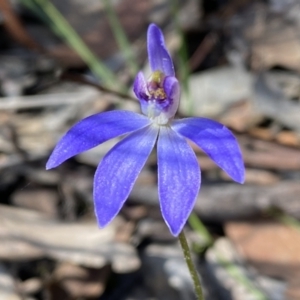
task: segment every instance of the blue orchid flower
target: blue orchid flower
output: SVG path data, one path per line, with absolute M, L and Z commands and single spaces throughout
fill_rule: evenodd
M 98 166 L 94 178 L 94 195 L 95 212 L 99 226 L 104 227 L 117 215 L 130 193 L 137 178 L 155 145 L 157 144 L 158 174 L 158 191 L 162 215 L 171 232 L 175 237 L 179 234 L 186 222 L 194 206 L 200 188 L 201 174 L 195 153 L 187 142 L 186 138 L 194 142 L 222 169 L 234 180 L 240 183 L 244 183 L 244 165 L 240 149 L 234 136 L 226 127 L 215 121 L 205 118 L 193 118 L 173 119 L 178 108 L 180 96 L 180 87 L 175 75 L 173 63 L 165 45 L 163 34 L 156 25 L 151 24 L 148 29 L 147 39 L 148 53 L 152 74 L 147 81 L 141 71 L 137 74 L 134 84 L 134 91 L 140 102 L 143 115 L 128 111 L 110 111 L 96 114 L 82 120 L 73 126 L 62 138 L 56 146 L 47 163 L 46 168 L 50 169 L 56 167 L 71 157 L 97 146 L 110 139 L 127 134 L 127 136 L 114 146 L 104 157 Z

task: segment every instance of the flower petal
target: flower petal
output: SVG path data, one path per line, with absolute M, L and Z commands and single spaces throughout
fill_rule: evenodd
M 158 187 L 160 203 L 163 217 L 173 235 L 177 236 L 180 232 L 185 224 L 194 206 L 200 187 L 200 170 L 198 162 L 193 151 L 184 138 L 179 135 L 169 127 L 161 127 L 159 136 L 157 149 L 158 153 Z
M 147 95 L 147 84 L 144 76 L 142 72 L 140 71 L 135 78 L 133 86 L 133 90 L 135 94 L 138 99 L 144 99 L 148 98 Z
M 164 109 L 166 115 L 168 119 L 173 118 L 176 113 L 178 109 L 180 97 L 180 86 L 178 81 L 175 77 L 171 76 L 167 76 L 169 77 L 166 77 L 163 84 L 164 90 L 167 96 L 168 101 L 164 101 L 164 103 L 167 103 L 166 107 Z
M 129 194 L 139 174 L 151 152 L 155 144 L 157 138 L 158 130 L 157 126 L 149 126 L 131 134 L 116 145 L 106 154 L 96 170 L 94 181 L 94 193 L 95 211 L 99 226 L 102 227 L 106 226 L 117 214 L 123 205 Z
M 149 96 L 146 94 L 148 93 L 147 89 L 147 85 L 146 81 L 142 72 L 139 72 L 136 77 L 134 81 L 133 88 L 133 90 L 137 98 L 139 99 L 141 107 L 142 113 L 145 115 L 147 115 L 147 110 L 149 105 L 148 102 Z
M 167 76 L 173 76 L 175 75 L 173 63 L 171 58 L 166 48 L 162 31 L 155 24 L 151 24 L 148 29 L 147 40 L 148 56 L 152 72 L 159 71 L 163 72 Z
M 229 129 L 227 129 L 224 125 L 212 120 L 204 118 L 188 118 L 180 120 L 174 120 L 171 127 L 177 132 L 194 142 L 222 169 L 234 180 L 240 183 L 244 183 L 245 171 L 244 164 L 240 148 L 236 139 Z
M 127 111 L 111 111 L 92 115 L 82 120 L 73 126 L 60 140 L 53 151 L 46 165 L 46 169 L 50 169 L 56 167 L 69 158 L 82 152 L 90 149 L 110 139 L 142 128 L 150 124 L 150 120 L 142 115 Z

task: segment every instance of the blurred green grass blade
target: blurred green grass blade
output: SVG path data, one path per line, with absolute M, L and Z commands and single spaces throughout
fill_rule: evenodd
M 256 300 L 268 300 L 264 294 L 252 284 L 252 282 L 243 274 L 241 272 L 237 266 L 233 263 L 224 258 L 222 255 L 216 251 L 217 259 L 220 264 L 226 271 L 229 275 L 242 285 L 252 293 Z M 193 230 L 195 231 L 206 241 L 206 245 L 197 245 L 196 250 L 197 248 L 201 254 L 205 250 L 205 246 L 211 246 L 213 243 L 213 238 L 202 222 L 196 214 L 192 212 L 188 220 L 189 223 Z
M 205 246 L 208 246 L 212 244 L 213 243 L 213 239 L 211 235 L 197 215 L 193 212 L 192 212 L 189 217 L 188 221 L 192 229 L 199 234 L 202 239 L 204 239 L 205 243 Z
M 295 218 L 286 214 L 282 214 L 284 215 L 278 217 L 279 220 L 284 224 L 292 227 L 300 231 L 300 224 L 299 220 L 298 220 Z
M 62 15 L 51 2 L 47 0 L 22 0 L 22 2 L 34 11 L 37 12 L 38 10 L 31 2 L 37 4 L 40 9 L 44 12 L 47 17 L 48 21 L 50 20 L 52 24 L 51 28 L 63 38 L 66 42 L 82 59 L 87 65 L 94 74 L 103 84 L 105 86 L 114 90 L 125 90 L 125 88 L 119 81 L 110 69 L 105 66 L 92 52 L 72 27 L 66 20 Z
M 105 5 L 107 14 L 109 21 L 111 27 L 119 48 L 125 56 L 126 62 L 130 70 L 131 74 L 131 75 L 135 76 L 138 71 L 139 68 L 137 64 L 130 44 L 124 31 L 112 4 L 110 0 L 104 0 Z
M 265 213 L 270 217 L 283 224 L 287 226 L 289 226 L 298 230 L 300 230 L 300 220 L 299 220 L 292 216 L 287 214 L 286 212 L 277 207 L 272 207 L 268 209 L 267 209 Z
M 189 84 L 189 80 L 190 72 L 188 64 L 188 56 L 186 39 L 185 38 L 183 32 L 181 28 L 178 23 L 177 30 L 177 31 L 180 37 L 181 43 L 179 50 L 179 75 L 183 85 L 183 87 L 187 95 L 187 97 L 189 105 L 189 114 L 192 114 L 193 110 L 193 104 L 192 100 L 190 96 Z
M 272 208 L 266 213 L 272 217 L 283 224 L 294 228 L 300 231 L 300 221 L 284 212 L 276 208 Z
M 191 98 L 189 87 L 189 80 L 190 72 L 188 62 L 188 58 L 187 43 L 180 25 L 179 17 L 179 13 L 180 9 L 178 0 L 174 0 L 172 8 L 173 18 L 175 23 L 175 27 L 176 31 L 180 38 L 180 42 L 178 66 L 178 71 L 180 80 L 182 84 L 184 90 L 186 94 L 186 98 L 188 102 L 188 113 L 191 114 L 193 113 L 193 102 Z
M 219 262 L 231 277 L 235 279 L 242 285 L 250 291 L 255 298 L 257 300 L 268 300 L 268 299 L 260 290 L 256 288 L 253 284 L 245 275 L 241 273 L 240 269 L 233 263 L 229 261 L 228 261 L 219 254 L 217 254 L 217 258 Z
M 189 216 L 188 221 L 189 225 L 190 225 L 194 232 L 196 232 L 199 236 L 199 241 L 194 243 L 192 246 L 192 248 L 194 252 L 199 254 L 203 254 L 207 248 L 213 244 L 213 239 L 209 232 L 206 228 L 205 226 L 199 218 L 193 211 Z

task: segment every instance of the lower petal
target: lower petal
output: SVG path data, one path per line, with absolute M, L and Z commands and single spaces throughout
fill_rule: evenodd
M 50 157 L 45 168 L 50 169 L 56 167 L 69 158 L 94 147 L 108 140 L 121 135 L 135 131 L 150 124 L 150 120 L 144 116 L 133 112 L 117 110 L 119 111 L 110 111 L 92 115 L 80 121 L 71 128 L 61 139 L 57 144 Z
M 202 118 L 188 118 L 180 120 L 173 120 L 172 127 L 175 131 L 194 142 L 222 169 L 234 180 L 240 183 L 244 183 L 245 170 L 242 155 L 238 143 L 236 139 L 229 129 L 228 129 L 223 125 L 210 119 Z
M 151 152 L 156 142 L 158 132 L 158 128 L 154 126 L 148 126 L 129 135 L 112 148 L 105 156 L 97 168 L 94 179 L 94 193 L 95 211 L 99 226 L 104 227 L 117 215 L 131 191 L 136 180 L 139 174 Z
M 193 208 L 199 191 L 201 178 L 199 164 L 193 151 L 184 138 L 179 135 L 170 128 L 161 126 L 157 149 L 158 153 L 158 186 L 160 203 L 163 217 L 173 235 L 177 236 L 180 232 L 185 224 Z

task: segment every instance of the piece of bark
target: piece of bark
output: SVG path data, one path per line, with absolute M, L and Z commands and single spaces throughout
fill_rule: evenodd
M 59 299 L 59 295 L 65 294 L 64 300 L 65 299 L 92 298 L 96 298 L 100 296 L 104 291 L 106 284 L 106 282 L 111 272 L 110 267 L 106 266 L 100 269 L 87 268 L 64 262 L 58 265 L 55 270 L 53 276 L 50 288 L 50 292 L 52 296 L 52 299 Z
M 252 93 L 252 88 L 253 76 L 248 72 L 242 68 L 228 66 L 224 67 L 220 67 L 204 71 L 204 72 L 193 74 L 189 79 L 189 95 L 183 93 L 181 102 L 180 103 L 180 111 L 185 115 L 203 116 L 214 117 L 218 116 L 225 112 L 230 106 L 244 100 L 251 99 Z
M 300 250 L 300 239 L 299 228 L 273 222 L 260 222 L 256 223 L 242 222 L 231 222 L 226 224 L 225 229 L 228 236 L 233 242 L 242 258 L 260 271 L 260 273 L 274 277 L 284 279 L 288 281 L 288 286 L 286 291 L 286 295 L 291 295 L 286 299 L 291 299 L 297 292 L 295 284 L 300 282 L 300 258 L 299 254 Z
M 277 144 L 278 143 L 272 142 L 264 141 L 257 139 L 250 138 L 246 136 L 240 136 L 239 140 L 242 150 L 243 157 L 246 165 L 251 167 L 262 168 L 277 170 L 300 170 L 300 150 L 296 148 L 293 148 Z
M 254 104 L 259 112 L 268 117 L 274 120 L 287 127 L 295 130 L 300 132 L 300 104 L 287 98 L 284 93 L 278 86 L 274 80 L 268 76 L 268 73 L 261 73 L 256 79 L 254 85 L 254 92 L 255 94 L 253 98 Z
M 231 105 L 223 112 L 219 118 L 220 122 L 230 128 L 238 132 L 243 132 L 247 131 L 257 124 L 261 123 L 264 119 L 263 114 L 258 111 L 254 105 L 253 101 L 250 99 L 245 99 L 247 100 L 240 101 Z
M 261 32 L 257 34 L 252 40 L 251 54 L 251 66 L 256 70 L 269 69 L 275 66 L 280 66 L 289 69 L 299 71 L 300 55 L 299 50 L 300 44 L 298 32 L 299 32 L 299 25 L 286 20 L 280 15 L 276 17 L 269 15 L 264 18 Z M 248 27 L 248 34 L 251 34 L 249 29 Z
M 298 275 L 300 275 L 300 258 L 299 254 L 300 250 L 300 238 L 299 229 L 279 223 L 263 221 L 254 223 L 246 222 L 230 222 L 225 225 L 225 230 L 227 235 L 233 242 L 243 259 L 254 265 L 264 274 L 284 279 L 293 278 Z
M 19 208 L 2 205 L 0 207 L 0 259 L 11 261 L 20 261 L 48 257 L 57 260 L 67 261 L 88 267 L 99 268 L 111 263 L 113 271 L 121 273 L 133 271 L 139 268 L 140 262 L 133 247 L 127 243 L 123 243 L 115 241 L 115 236 L 119 226 L 123 226 L 120 218 L 116 218 L 110 225 L 103 229 L 98 228 L 95 221 L 87 223 L 64 223 L 55 221 L 43 214 Z
M 2 13 L 4 17 L 4 25 L 7 30 L 16 41 L 29 48 L 36 51 L 41 50 L 42 50 L 40 46 L 35 42 L 25 29 L 24 26 L 21 21 L 18 17 L 15 12 L 12 8 L 11 1 L 6 0 L 2 0 L 1 2 L 0 0 L 0 10 Z
M 58 209 L 58 202 L 59 200 L 58 193 L 52 190 L 42 189 L 26 189 L 24 190 L 19 190 L 14 193 L 11 197 L 12 204 L 21 207 L 34 210 L 34 211 L 38 211 L 43 213 L 50 217 L 56 218 L 59 214 Z
M 42 290 L 43 286 L 43 284 L 42 279 L 37 277 L 33 277 L 25 280 L 26 281 L 18 282 L 18 289 L 22 295 L 32 295 L 37 293 Z
M 288 130 L 281 130 L 280 128 L 278 132 L 277 128 L 275 131 L 272 127 L 265 128 L 259 127 L 254 127 L 247 131 L 253 137 L 264 140 L 269 141 L 274 141 L 282 145 L 292 147 L 299 147 L 300 145 L 300 134 L 294 131 Z
M 34 108 L 40 108 L 57 106 L 66 105 L 76 105 L 90 101 L 92 101 L 99 97 L 100 93 L 96 89 L 89 87 L 79 87 L 76 92 L 66 92 L 51 94 L 35 95 L 27 96 L 3 97 L 0 98 L 0 111 L 3 110 L 29 109 Z
M 218 299 L 238 300 L 269 299 L 283 299 L 284 293 L 286 288 L 286 284 L 284 281 L 276 280 L 270 277 L 263 276 L 249 267 L 243 260 L 234 246 L 227 238 L 220 238 L 215 241 L 213 246 L 205 254 L 207 270 L 206 271 L 206 276 L 209 277 L 211 282 L 215 284 L 215 290 L 220 293 Z
M 280 132 L 275 137 L 277 142 L 283 144 L 283 145 L 292 146 L 300 146 L 300 135 L 295 132 L 286 130 L 284 130 Z
M 0 300 L 21 300 L 22 298 L 17 294 L 15 285 L 14 280 L 12 276 L 5 266 L 1 263 L 0 264 Z
M 247 168 L 246 171 L 245 182 L 248 184 L 267 185 L 271 185 L 276 183 L 280 181 L 280 176 L 277 175 L 271 172 L 266 170 L 256 169 L 251 169 Z M 232 179 L 223 171 L 222 170 L 220 174 L 222 178 L 227 180 L 228 181 L 232 181 Z

